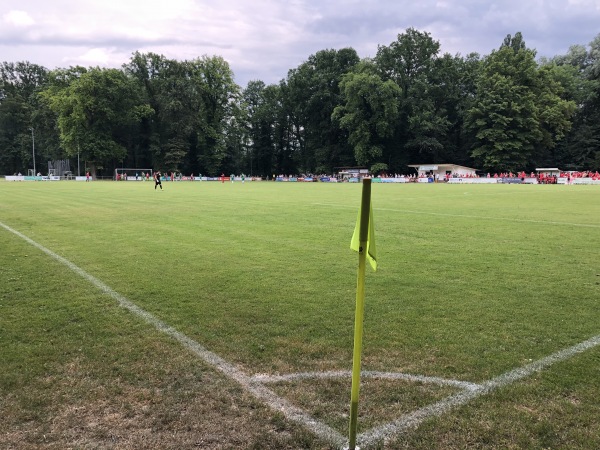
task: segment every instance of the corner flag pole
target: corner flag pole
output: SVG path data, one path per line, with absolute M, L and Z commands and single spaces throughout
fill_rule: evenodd
M 356 445 L 358 410 L 361 364 L 364 309 L 365 277 L 365 270 L 367 254 L 369 253 L 369 240 L 372 236 L 373 224 L 370 222 L 372 218 L 371 197 L 371 179 L 363 179 L 362 196 L 359 217 L 352 241 L 351 248 L 358 251 L 359 255 L 359 263 L 357 279 L 356 304 L 352 378 L 349 435 L 349 450 L 355 450 Z M 376 267 L 374 255 L 374 250 L 370 256 L 370 261 L 374 268 Z M 356 237 L 358 237 L 358 246 L 356 246 L 357 241 Z M 374 239 L 372 243 L 374 249 Z

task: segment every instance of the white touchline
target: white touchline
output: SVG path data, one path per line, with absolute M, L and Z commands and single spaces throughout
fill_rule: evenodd
M 548 221 L 525 219 L 495 217 L 487 216 L 467 215 L 447 213 L 432 212 L 412 210 L 408 210 L 387 208 L 380 208 L 374 206 L 373 211 L 386 211 L 404 213 L 408 214 L 429 215 L 447 217 L 452 217 L 498 221 L 503 221 L 549 225 L 556 225 L 580 227 L 593 228 L 600 228 L 600 224 L 584 224 L 568 222 L 554 221 Z M 315 205 L 320 206 L 334 207 L 348 209 L 358 209 L 354 206 L 322 203 L 315 203 Z
M 136 305 L 101 281 L 61 256 L 55 253 L 16 230 L 0 222 L 0 226 L 19 237 L 64 265 L 80 276 L 87 280 L 105 294 L 116 300 L 120 306 L 126 309 L 160 331 L 170 336 L 207 363 L 238 383 L 257 398 L 273 409 L 282 412 L 286 418 L 302 425 L 321 438 L 340 447 L 348 440 L 339 433 L 321 422 L 316 420 L 288 402 L 260 383 L 255 381 L 239 369 L 216 354 L 206 349 L 200 344 Z
M 249 376 L 233 365 L 185 335 L 136 305 L 101 281 L 69 261 L 0 221 L 0 226 L 19 237 L 69 268 L 118 302 L 123 307 L 160 331 L 172 337 L 204 361 L 238 383 L 250 393 L 273 409 L 282 412 L 286 418 L 302 425 L 321 438 L 340 448 L 347 444 L 347 438 L 323 423 L 315 419 L 277 395 L 262 383 L 274 382 L 312 377 L 325 378 L 335 376 L 347 376 L 347 371 L 325 372 L 321 374 L 305 373 L 277 376 L 261 375 Z M 358 435 L 357 440 L 361 446 L 369 446 L 382 440 L 386 441 L 406 430 L 417 427 L 428 418 L 441 415 L 456 407 L 462 406 L 474 399 L 511 384 L 545 368 L 600 345 L 600 334 L 576 345 L 559 351 L 525 366 L 507 372 L 490 380 L 478 384 L 419 375 L 393 374 L 385 372 L 363 372 L 366 376 L 384 378 L 402 379 L 452 385 L 462 388 L 461 392 L 407 414 L 394 421 L 372 429 Z

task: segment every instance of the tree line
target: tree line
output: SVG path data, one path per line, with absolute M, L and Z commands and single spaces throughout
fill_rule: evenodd
M 600 170 L 600 34 L 587 46 L 573 45 L 565 55 L 536 60 L 536 51 L 527 47 L 521 33 L 510 35 L 487 56 L 440 54 L 440 45 L 430 34 L 409 28 L 388 46 L 379 45 L 375 57 L 361 59 L 353 48 L 320 50 L 286 75 L 277 85 L 251 80 L 244 89 L 236 84 L 228 62 L 217 56 L 178 61 L 153 53 L 135 53 L 121 69 L 73 67 L 52 70 L 27 62 L 4 62 L 0 67 L 0 173 L 9 174 L 33 167 L 33 143 L 38 168 L 50 160 L 79 158 L 93 174 L 110 175 L 118 167 L 150 168 L 196 174 L 243 173 L 257 177 L 275 174 L 334 173 L 338 167 L 365 166 L 373 173 L 407 173 L 407 164 L 456 163 L 491 172 L 530 170 L 541 166 L 578 170 Z

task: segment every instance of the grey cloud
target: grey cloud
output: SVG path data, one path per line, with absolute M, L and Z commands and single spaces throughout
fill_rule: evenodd
M 50 34 L 38 36 L 31 36 L 14 33 L 8 34 L 0 33 L 0 45 L 19 45 L 47 47 L 57 46 L 76 47 L 88 46 L 101 47 L 116 47 L 123 48 L 140 46 L 145 45 L 176 45 L 182 42 L 177 39 L 153 39 L 155 40 L 132 38 L 133 37 L 110 36 L 97 37 L 89 36 L 84 36 L 76 38 L 59 34 Z

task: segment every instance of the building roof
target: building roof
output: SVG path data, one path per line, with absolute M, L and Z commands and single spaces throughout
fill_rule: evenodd
M 466 169 L 474 171 L 478 170 L 477 169 L 455 164 L 445 163 L 439 163 L 435 164 L 426 164 L 408 165 L 408 167 L 411 167 L 416 168 L 419 170 L 442 170 L 439 168 L 443 167 L 450 168 L 459 168 Z

